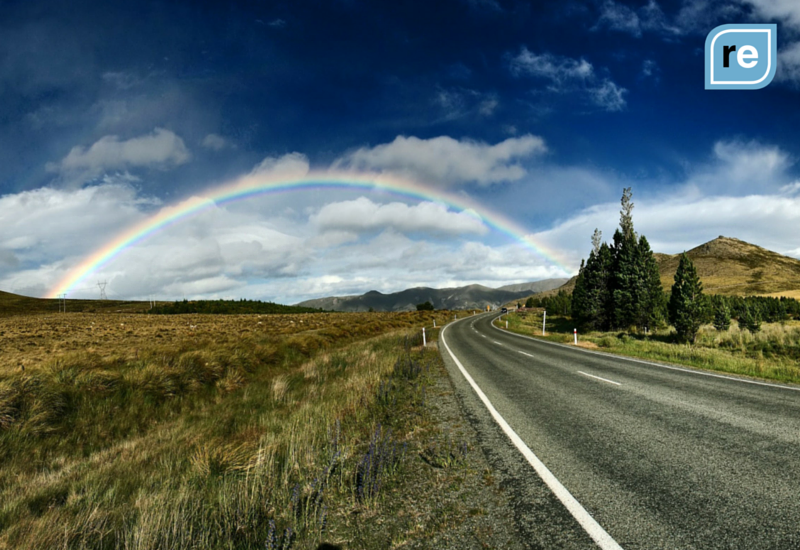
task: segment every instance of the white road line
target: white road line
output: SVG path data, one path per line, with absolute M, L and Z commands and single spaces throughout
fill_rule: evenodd
M 617 382 L 610 380 L 581 371 L 577 371 L 577 372 L 586 376 L 600 380 L 606 382 L 620 386 L 621 386 L 621 384 Z
M 445 348 L 465 378 L 497 423 L 541 478 L 583 528 L 602 550 L 622 550 L 622 548 L 575 498 L 530 449 L 495 408 L 446 343 L 445 332 L 449 325 L 441 332 L 440 337 Z
M 509 331 L 504 331 L 505 334 L 510 334 L 514 336 L 550 345 L 569 349 L 610 359 L 616 359 L 622 362 L 633 362 L 652 366 L 665 369 L 679 371 L 691 374 L 716 378 L 736 382 L 795 391 L 800 391 L 800 387 L 763 382 L 708 372 L 663 364 L 610 353 L 606 353 L 589 350 L 571 345 L 562 344 L 542 339 L 519 334 Z M 492 324 L 493 328 L 497 330 L 502 330 L 496 327 Z
M 498 345 L 502 345 L 500 346 L 504 345 L 500 343 L 501 342 L 495 341 L 493 340 L 494 343 Z
M 519 352 L 520 353 L 527 356 L 532 358 L 534 357 L 533 355 L 520 350 L 518 350 Z

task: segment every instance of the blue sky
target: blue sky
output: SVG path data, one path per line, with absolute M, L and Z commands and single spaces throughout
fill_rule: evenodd
M 733 0 L 534 2 L 490 0 L 387 2 L 265 2 L 9 3 L 0 14 L 0 289 L 41 296 L 94 250 L 127 227 L 168 206 L 254 171 L 348 169 L 372 173 L 398 173 L 430 188 L 462 195 L 512 218 L 535 238 L 560 252 L 574 269 L 587 252 L 593 227 L 613 233 L 622 187 L 633 186 L 636 226 L 659 252 L 680 252 L 724 233 L 798 258 L 800 83 L 800 4 L 792 0 Z M 96 275 L 117 298 L 251 297 L 290 303 L 321 295 L 400 290 L 414 285 L 447 286 L 477 282 L 492 286 L 564 275 L 558 268 L 494 231 L 464 227 L 463 218 L 427 204 L 375 194 L 317 191 L 270 197 L 220 207 L 128 250 Z M 759 91 L 705 91 L 702 47 L 708 32 L 718 24 L 777 22 L 779 59 L 775 82 Z M 73 297 L 93 297 L 99 292 L 88 287 L 74 291 Z

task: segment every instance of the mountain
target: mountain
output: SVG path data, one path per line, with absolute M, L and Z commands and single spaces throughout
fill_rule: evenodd
M 558 288 L 567 282 L 568 278 L 556 278 L 532 282 L 506 285 L 497 288 L 497 290 L 505 290 L 515 292 L 521 292 L 526 291 L 533 294 L 547 291 L 549 290 Z
M 563 283 L 564 279 L 552 279 L 533 283 L 524 283 L 520 285 L 510 285 L 496 289 L 480 285 L 471 285 L 463 287 L 436 289 L 424 287 L 413 288 L 395 293 L 384 294 L 374 290 L 357 296 L 329 297 L 304 301 L 295 305 L 306 307 L 321 308 L 325 310 L 346 311 L 367 311 L 371 308 L 377 311 L 402 311 L 415 310 L 417 304 L 429 301 L 438 309 L 484 309 L 488 305 L 496 307 L 502 304 L 531 294 L 530 288 L 554 288 Z M 518 291 L 511 288 L 519 286 Z
M 710 294 L 733 295 L 761 295 L 784 296 L 800 298 L 800 261 L 735 238 L 721 236 L 687 251 L 687 255 L 694 263 L 703 284 L 704 292 Z M 654 253 L 659 267 L 661 282 L 666 292 L 670 292 L 681 254 L 670 254 Z M 576 277 L 573 277 L 561 287 L 544 293 L 548 295 L 564 290 L 571 293 L 574 288 Z
M 800 296 L 800 261 L 737 239 L 721 236 L 715 239 L 686 252 L 697 268 L 705 292 L 713 294 L 736 295 L 788 295 Z M 674 276 L 681 255 L 657 254 L 662 286 L 669 291 L 674 281 Z

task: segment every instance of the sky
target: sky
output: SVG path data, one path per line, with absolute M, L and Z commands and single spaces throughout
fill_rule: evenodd
M 589 251 L 594 227 L 610 239 L 618 223 L 621 189 L 632 187 L 635 228 L 657 252 L 680 253 L 724 234 L 800 259 L 800 3 L 795 0 L 578 1 L 462 0 L 379 2 L 348 0 L 273 2 L 4 2 L 0 8 L 0 290 L 47 297 L 91 257 L 134 226 L 246 178 L 286 179 L 345 174 L 410 182 L 428 198 L 366 189 L 308 188 L 216 203 L 130 245 L 67 290 L 68 298 L 98 298 L 101 280 L 110 299 L 250 298 L 290 303 L 324 296 L 396 291 L 415 286 L 501 285 L 572 275 Z M 713 27 L 731 23 L 777 23 L 778 63 L 775 80 L 763 90 L 704 90 L 703 45 Z M 533 247 L 497 228 L 495 221 L 511 224 Z

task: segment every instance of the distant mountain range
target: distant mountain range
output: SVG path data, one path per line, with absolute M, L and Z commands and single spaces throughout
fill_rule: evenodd
M 476 284 L 462 287 L 438 289 L 423 287 L 413 288 L 394 293 L 384 294 L 377 291 L 372 291 L 356 296 L 330 297 L 308 300 L 295 305 L 300 306 L 347 312 L 356 311 L 367 311 L 371 308 L 376 311 L 404 311 L 415 310 L 417 304 L 430 301 L 436 309 L 484 309 L 487 305 L 496 307 L 506 302 L 536 293 L 561 287 L 568 279 L 548 279 L 540 281 L 504 286 L 496 289 Z

